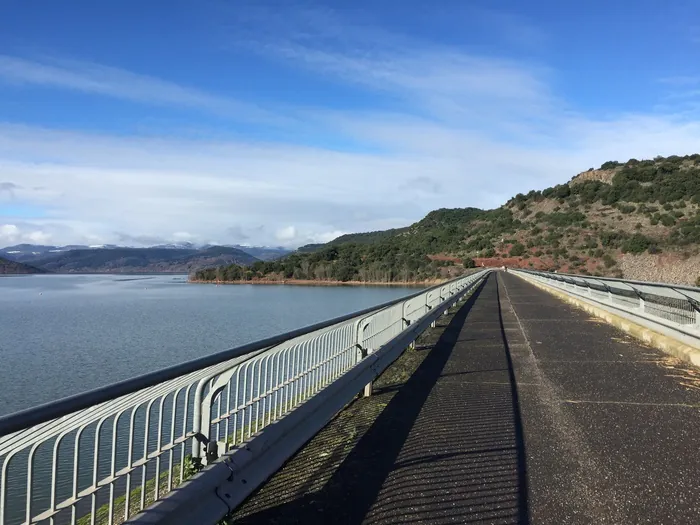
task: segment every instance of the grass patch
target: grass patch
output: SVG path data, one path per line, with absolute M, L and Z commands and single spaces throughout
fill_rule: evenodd
M 130 491 L 129 516 L 131 517 L 140 511 L 142 490 L 140 482 L 138 486 Z M 114 499 L 114 519 L 113 523 L 117 525 L 125 522 L 124 515 L 126 504 L 126 494 Z M 109 523 L 109 502 L 99 507 L 96 512 L 95 524 L 101 525 Z M 145 507 L 147 507 L 155 501 L 154 495 L 155 493 L 156 479 L 154 478 L 147 481 L 145 485 L 146 496 L 145 497 Z M 185 455 L 183 481 L 187 480 L 198 471 L 190 455 Z M 162 496 L 168 492 L 168 477 L 169 471 L 166 470 L 159 475 L 159 494 Z M 172 489 L 181 484 L 180 477 L 180 473 L 181 467 L 179 463 L 172 468 Z M 88 514 L 76 520 L 78 525 L 90 525 L 91 521 L 91 514 Z

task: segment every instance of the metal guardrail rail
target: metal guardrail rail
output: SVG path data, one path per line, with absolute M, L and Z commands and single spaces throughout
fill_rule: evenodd
M 485 270 L 439 285 L 395 301 L 301 329 L 0 418 L 0 525 L 41 523 L 62 524 L 114 524 L 132 520 L 141 523 L 214 523 L 235 507 L 362 390 L 451 305 L 480 283 L 489 272 Z
M 700 346 L 700 288 L 671 284 L 569 274 L 562 274 L 528 270 L 508 270 L 527 279 L 545 284 L 571 295 L 577 296 L 602 306 L 608 310 L 683 341 L 693 346 Z

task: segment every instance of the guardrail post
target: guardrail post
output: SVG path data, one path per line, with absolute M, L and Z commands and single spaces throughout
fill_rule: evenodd
M 408 314 L 407 310 L 410 306 L 411 302 L 410 300 L 403 303 L 402 312 L 403 331 L 411 325 L 411 321 L 407 318 Z M 416 344 L 414 339 L 409 345 L 409 349 L 415 349 Z
M 371 396 L 373 392 L 373 382 L 369 382 L 364 386 L 363 393 L 363 397 L 371 397 Z
M 426 293 L 426 297 L 425 314 L 427 314 L 432 308 L 429 303 L 429 297 L 430 293 Z M 431 328 L 435 328 L 436 324 L 435 321 L 432 321 L 430 326 Z
M 410 326 L 411 323 L 412 322 L 404 317 L 402 319 L 403 326 L 403 330 L 404 330 Z M 415 349 L 416 344 L 415 343 L 415 339 L 409 343 L 408 349 Z M 404 316 L 405 314 L 405 306 L 407 305 L 404 305 Z
M 364 346 L 365 337 L 364 335 L 365 331 L 370 327 L 370 320 L 366 320 L 359 323 L 356 337 L 357 359 L 357 363 L 372 353 L 372 349 Z M 368 397 L 372 395 L 373 387 L 372 381 L 364 386 L 362 393 L 362 397 Z

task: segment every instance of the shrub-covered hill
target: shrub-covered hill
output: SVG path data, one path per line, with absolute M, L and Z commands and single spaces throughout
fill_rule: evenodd
M 47 273 L 45 270 L 26 264 L 13 261 L 0 257 L 0 275 L 17 274 L 30 274 Z
M 343 236 L 325 245 L 308 246 L 281 260 L 268 263 L 256 263 L 249 268 L 231 266 L 200 272 L 195 276 L 203 280 L 300 279 L 354 281 L 410 281 L 434 279 L 461 272 L 464 266 L 513 266 L 694 284 L 700 275 L 700 154 L 639 161 L 633 158 L 623 163 L 611 161 L 573 177 L 569 182 L 539 191 L 516 195 L 500 208 L 488 211 L 472 208 L 436 210 L 408 228 Z

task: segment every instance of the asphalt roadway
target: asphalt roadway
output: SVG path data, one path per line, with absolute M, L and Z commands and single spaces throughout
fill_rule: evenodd
M 234 523 L 379 524 L 420 523 L 545 524 L 700 524 L 700 372 L 644 345 L 511 274 L 495 272 L 460 310 L 451 316 L 413 375 L 398 389 L 329 474 L 313 488 L 310 481 L 292 499 L 263 498 L 265 487 L 237 512 Z M 301 470 L 305 461 L 302 450 L 276 477 Z

